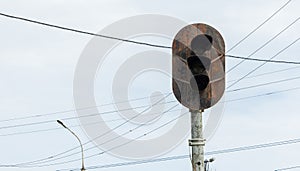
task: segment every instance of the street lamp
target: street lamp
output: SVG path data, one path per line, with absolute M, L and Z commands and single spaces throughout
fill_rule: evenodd
M 84 164 L 84 160 L 83 147 L 81 141 L 77 135 L 71 130 L 66 126 L 63 124 L 64 123 L 59 120 L 57 120 L 57 122 L 70 132 L 76 137 L 80 144 L 82 156 L 82 166 L 81 171 L 85 171 Z

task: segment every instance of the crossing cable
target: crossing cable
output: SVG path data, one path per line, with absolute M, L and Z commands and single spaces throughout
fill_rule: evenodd
M 205 153 L 205 155 L 216 155 L 232 153 L 237 152 L 253 150 L 281 146 L 295 144 L 300 143 L 300 138 L 295 138 L 297 139 L 292 139 L 288 140 L 278 141 L 267 143 L 258 144 L 254 145 L 237 147 L 233 148 L 230 148 L 219 150 L 210 151 Z M 102 168 L 108 168 L 124 166 L 132 165 L 136 165 L 140 164 L 157 162 L 174 160 L 185 159 L 189 158 L 189 155 L 176 155 L 178 156 L 167 157 L 154 159 L 138 161 L 134 162 L 127 162 L 111 164 L 94 166 L 91 166 L 86 169 L 90 170 Z M 72 171 L 79 170 L 76 168 L 72 169 L 61 169 L 56 171 L 59 171 L 68 170 Z
M 295 80 L 300 79 L 300 76 L 296 77 L 273 81 L 265 83 L 248 86 L 230 90 L 225 91 L 228 93 L 229 93 L 243 90 L 255 88 L 268 85 L 280 83 Z M 71 117 L 65 118 L 61 120 L 67 120 L 76 119 L 84 117 L 89 117 L 101 115 L 108 114 L 135 109 L 149 107 L 147 108 L 151 107 L 147 105 L 143 106 L 139 106 L 134 108 L 129 108 L 117 110 L 109 111 L 98 113 L 94 113 L 81 116 Z M 13 125 L 5 126 L 0 127 L 0 129 L 4 129 L 20 127 L 36 125 L 48 123 L 52 123 L 55 121 L 53 120 L 45 120 L 47 121 L 34 122 L 21 124 L 17 125 Z M 158 103 L 155 105 L 172 103 L 176 102 L 176 100 L 172 100 L 167 102 L 162 103 Z M 55 130 L 58 128 L 52 128 L 54 129 L 49 129 L 38 131 L 29 131 L 29 133 L 36 132 L 38 132 L 50 130 Z M 0 136 L 7 136 L 11 134 L 6 134 L 1 135 L 0 133 Z M 172 92 L 171 92 L 167 94 L 172 94 Z M 16 133 L 17 135 L 20 133 Z M 293 89 L 294 88 L 290 89 L 293 90 Z M 13 136 L 14 134 L 14 133 L 12 134 Z M 114 121 L 116 120 L 111 120 Z M 252 97 L 251 95 L 250 97 Z
M 244 61 L 249 59 L 258 61 L 258 59 L 253 59 L 249 57 L 251 57 L 261 50 L 262 49 L 269 44 L 280 35 L 283 33 L 292 26 L 299 21 L 300 17 L 299 17 L 295 20 L 282 30 L 270 39 L 267 41 L 262 45 L 254 51 L 249 55 L 246 57 L 240 57 L 238 58 L 243 58 L 243 60 L 238 63 L 234 66 L 229 69 L 226 73 L 229 73 L 230 72 L 243 63 Z M 230 56 L 232 57 L 231 54 Z
M 280 171 L 289 170 L 296 169 L 300 168 L 300 166 L 291 166 L 293 167 L 289 167 L 277 169 L 274 171 Z
M 275 91 L 267 93 L 260 94 L 251 96 L 243 97 L 235 99 L 230 100 L 226 100 L 226 102 L 231 102 L 244 100 L 254 98 L 265 96 L 273 95 L 276 94 L 290 91 L 299 90 L 300 88 L 300 87 L 294 87 L 296 88 L 292 88 L 283 90 Z
M 148 135 L 164 127 L 177 120 L 181 117 L 185 116 L 185 115 L 190 112 L 188 111 L 163 124 L 162 125 L 151 130 L 133 139 L 129 140 L 129 141 L 113 147 L 107 150 L 100 152 L 100 153 L 98 152 L 95 154 L 87 156 L 84 158 L 86 159 L 101 155 L 113 150 L 124 146 L 130 143 Z M 74 159 L 72 160 L 67 161 L 63 162 L 60 162 L 48 164 L 38 165 L 41 163 L 39 163 L 32 165 L 33 164 L 25 165 L 21 165 L 17 164 L 14 166 L 21 167 L 29 168 L 32 167 L 43 167 L 55 165 L 59 165 L 73 162 L 78 161 L 78 159 Z M 141 127 L 142 124 L 133 129 L 129 129 L 131 130 L 125 132 L 121 135 L 111 139 L 100 144 L 102 145 L 115 140 Z M 169 111 L 173 109 L 178 106 L 178 103 L 167 110 L 162 113 L 164 113 Z M 55 160 L 59 159 L 61 158 L 57 158 Z M 87 151 L 87 150 L 88 149 L 84 150 Z M 75 154 L 70 154 L 73 155 Z M 49 162 L 48 160 L 47 162 Z
M 293 90 L 300 89 L 300 87 L 295 87 L 297 88 L 288 89 L 275 92 L 267 93 L 263 95 L 269 95 L 282 92 L 289 91 Z M 26 166 L 22 166 L 15 164 L 17 165 L 4 165 L 6 166 L 18 167 L 16 166 L 20 167 L 28 167 Z M 291 140 L 289 140 L 285 142 L 282 143 L 286 144 L 286 142 L 291 143 L 292 143 Z M 229 100 L 230 101 L 241 100 L 244 98 L 239 99 Z M 211 155 L 214 154 L 212 151 L 211 153 L 207 153 L 207 155 Z M 272 144 L 275 145 L 279 143 L 274 143 L 276 144 Z M 253 96 L 251 97 L 255 97 L 257 96 Z M 218 153 L 214 153 L 216 154 L 218 154 Z M 32 167 L 34 166 L 29 166 Z M 95 154 L 94 156 L 96 156 Z M 224 150 L 223 151 L 224 153 Z
M 259 95 L 252 96 L 236 99 L 225 101 L 227 102 L 231 102 L 240 100 L 244 100 L 248 98 L 251 98 L 263 96 L 272 95 L 278 93 L 300 89 L 300 87 L 296 87 L 294 88 L 278 91 L 272 92 Z M 63 156 L 62 156 L 58 158 L 53 159 L 45 161 L 27 165 L 28 166 L 36 166 L 36 164 L 40 164 L 47 163 L 53 161 L 54 161 L 72 156 L 79 153 L 80 152 L 76 152 L 71 154 Z M 96 148 L 95 146 L 93 147 L 91 147 L 85 150 L 85 151 L 89 151 L 88 150 Z M 132 131 L 131 129 L 131 131 L 130 131 L 126 133 L 121 135 L 122 136 L 123 136 Z M 108 141 L 109 143 L 112 140 L 116 140 L 114 139 L 112 139 Z M 92 155 L 92 157 L 97 156 L 96 154 L 94 155 Z M 71 160 L 73 161 L 69 161 L 72 162 L 76 160 Z M 106 142 L 102 143 L 104 144 L 108 142 Z M 132 129 L 134 130 L 137 129 L 136 127 L 135 129 Z M 44 165 L 39 165 L 42 166 L 46 166 Z M 59 163 L 54 163 L 57 164 Z
M 228 103 L 233 102 L 245 100 L 260 97 L 267 96 L 281 93 L 290 91 L 299 90 L 300 88 L 300 87 L 295 87 L 293 88 L 285 89 L 283 90 L 275 91 L 249 96 L 233 99 L 229 99 L 224 101 L 224 103 Z M 18 135 L 34 133 L 50 131 L 59 130 L 63 128 L 58 127 L 54 128 L 44 129 L 31 131 L 19 132 L 3 134 L 0 134 L 0 137 Z M 112 122 L 120 120 L 124 120 L 122 119 L 114 119 L 105 121 L 97 122 L 93 122 L 85 124 L 83 125 L 90 126 L 88 125 L 100 124 L 104 122 Z M 70 128 L 75 127 L 79 127 L 82 125 L 80 124 L 76 124 L 78 125 L 73 125 L 69 126 Z M 175 110 L 171 110 L 170 112 L 178 111 L 182 109 L 177 109 Z M 169 101 L 169 103 L 178 102 L 175 100 L 171 101 Z M 221 101 L 220 103 L 222 103 Z
M 294 77 L 286 79 L 279 80 L 265 83 L 255 85 L 243 87 L 235 89 L 225 91 L 228 92 L 233 92 L 249 89 L 259 87 L 273 84 L 280 83 L 288 81 L 300 79 L 300 76 L 296 77 Z
M 26 165 L 35 163 L 51 159 L 55 157 L 57 157 L 65 154 L 77 149 L 77 148 L 81 146 L 78 146 L 71 148 L 63 152 L 44 158 L 32 161 L 20 163 L 16 165 Z M 122 123 L 106 132 L 92 139 L 91 139 L 81 145 L 85 145 L 90 143 L 112 132 L 121 127 L 131 121 L 129 120 L 127 120 Z M 163 99 L 164 101 L 164 97 L 163 97 L 151 106 L 150 106 L 141 112 L 134 116 L 133 117 L 132 119 L 138 118 L 140 116 L 145 112 L 149 110 L 152 107 L 156 105 L 162 101 Z M 165 98 L 166 98 L 172 94 L 173 93 L 168 93 L 170 94 L 167 94 Z
M 299 69 L 300 67 L 300 66 L 295 66 L 297 67 L 291 67 L 283 69 L 273 71 L 261 73 L 262 74 L 257 74 L 252 76 L 248 76 L 243 79 L 246 79 L 255 78 L 267 75 L 271 75 L 273 74 L 282 72 L 290 70 Z M 239 79 L 239 78 L 235 79 L 233 79 L 226 82 L 228 83 L 233 82 Z
M 144 42 L 131 40 L 105 35 L 80 30 L 52 24 L 47 23 L 22 17 L 18 17 L 16 16 L 3 13 L 0 13 L 0 16 L 2 16 L 19 20 L 41 25 L 55 28 L 74 32 L 84 34 L 100 37 L 110 39 L 136 44 L 154 47 L 158 48 L 162 48 L 169 49 L 173 47 L 161 45 Z M 281 10 L 291 2 L 291 0 L 290 0 L 285 4 L 272 15 L 260 25 L 251 32 L 245 37 L 236 44 L 226 52 L 226 53 L 232 50 L 245 40 L 262 26 L 274 16 Z M 237 58 L 242 59 L 244 60 L 239 63 L 241 63 L 245 60 L 263 61 L 265 60 L 252 59 L 254 58 L 232 55 L 225 55 L 232 58 Z M 287 61 L 275 61 L 269 60 L 268 62 L 280 63 L 291 64 L 299 64 L 299 62 Z M 286 28 L 274 38 L 272 39 L 274 39 L 287 29 L 288 28 Z M 229 72 L 238 66 L 234 66 L 233 68 L 229 69 L 228 73 Z M 266 43 L 265 45 L 262 46 L 266 46 Z
M 49 131 L 61 130 L 64 128 L 58 127 L 54 127 L 56 128 L 51 128 L 38 130 L 30 131 L 18 132 L 12 133 L 0 134 L 0 137 L 11 136 L 16 135 L 20 135 L 34 133 L 44 132 Z M 84 124 L 84 126 L 89 126 L 93 125 L 106 123 L 120 121 L 125 120 L 122 118 L 118 118 L 120 119 L 113 119 L 102 121 L 92 122 Z M 160 113 L 156 113 L 140 116 L 143 117 L 147 117 L 151 116 L 156 115 L 160 116 L 161 115 L 161 111 Z M 69 126 L 67 127 L 71 128 L 83 126 L 81 124 L 78 124 Z M 172 112 L 173 112 L 181 110 L 182 109 L 175 109 L 177 110 L 172 110 L 167 113 Z M 177 102 L 176 100 L 172 100 L 174 101 L 170 101 L 170 103 Z M 133 118 L 127 118 L 130 120 Z
M 296 77 L 278 80 L 265 83 L 248 86 L 235 89 L 228 90 L 225 92 L 229 93 L 243 90 L 255 88 L 268 85 L 280 83 L 289 81 L 296 80 L 300 79 L 300 76 Z M 140 106 L 132 108 L 128 108 L 124 109 L 109 111 L 98 113 L 94 113 L 81 116 L 71 117 L 60 119 L 63 120 L 71 120 L 80 118 L 96 116 L 101 115 L 108 114 L 135 109 L 149 107 L 147 108 L 151 107 L 147 105 L 143 106 Z M 20 127 L 38 125 L 48 123 L 52 123 L 55 121 L 53 120 L 45 120 L 47 121 L 34 122 L 21 124 L 15 125 L 4 126 L 0 127 L 0 129 L 6 129 Z M 156 105 L 161 104 L 165 104 L 172 103 L 176 102 L 176 100 L 172 100 L 170 101 L 156 104 Z M 7 134 L 1 135 L 0 133 L 0 136 L 6 136 L 11 134 Z M 39 131 L 31 131 L 28 133 L 33 132 L 41 132 Z M 49 130 L 54 130 L 58 128 L 53 128 L 55 129 L 51 129 Z M 168 93 L 171 94 L 172 94 L 172 92 Z M 47 128 L 46 131 L 48 130 Z M 44 131 L 43 129 L 42 131 Z
M 16 19 L 18 19 L 17 17 Z M 37 24 L 39 24 L 38 22 Z M 48 26 L 50 26 L 49 24 Z M 26 21 L 26 20 L 25 19 L 25 21 Z M 71 30 L 70 29 L 70 31 L 71 31 Z
M 69 117 L 61 119 L 62 120 L 71 120 L 81 118 L 99 116 L 97 115 L 102 115 L 114 113 L 125 111 L 128 111 L 134 109 L 145 108 L 150 106 L 148 105 L 143 105 L 145 106 L 140 106 L 132 108 L 128 108 L 115 110 L 103 112 L 99 112 L 90 114 L 88 114 L 81 116 Z M 284 79 L 259 84 L 248 86 L 235 89 L 226 90 L 227 93 L 239 91 L 249 89 L 255 88 L 268 85 L 280 83 L 295 80 L 300 79 L 300 76 L 296 77 L 295 77 Z M 0 131 L 2 129 L 7 129 L 21 127 L 37 125 L 51 123 L 52 123 L 56 120 L 47 120 L 45 121 L 34 122 L 19 124 L 15 125 L 11 125 L 5 126 L 0 127 Z M 162 103 L 158 103 L 157 105 L 162 104 L 166 104 L 176 102 L 175 100 L 173 100 L 166 102 Z M 0 136 L 6 136 L 11 134 L 7 134 L 1 135 L 0 133 Z M 28 133 L 33 132 L 41 132 L 39 131 L 31 131 Z M 242 77 L 237 80 L 237 81 L 242 79 L 245 77 Z M 168 93 L 171 94 L 172 92 Z M 56 129 L 58 128 L 53 128 Z
M 92 117 L 100 115 L 104 115 L 108 114 L 115 113 L 123 111 L 127 111 L 135 109 L 145 108 L 148 107 L 147 109 L 152 106 L 147 105 L 142 105 L 144 106 L 139 106 L 132 108 L 128 108 L 115 110 L 103 112 L 100 112 L 88 114 L 82 116 L 78 116 L 72 117 L 63 118 L 60 120 L 72 120 L 80 118 Z M 52 120 L 53 119 L 49 120 L 36 122 L 25 123 L 21 124 L 13 125 L 4 126 L 0 127 L 0 130 L 4 129 L 8 129 L 12 128 L 21 127 L 37 125 L 51 123 L 53 123 L 57 120 Z M 169 101 L 167 102 L 154 104 L 156 105 L 165 104 L 175 102 L 173 101 Z
M 125 132 L 117 136 L 110 139 L 99 144 L 96 145 L 100 146 L 116 140 L 120 138 L 125 136 L 125 135 L 129 134 L 138 129 L 148 124 L 149 123 L 143 123 L 145 124 L 141 124 L 132 129 L 128 130 L 130 131 L 125 131 Z M 78 154 L 78 152 L 75 152 L 73 153 L 56 158 L 42 162 L 37 162 L 32 165 L 36 166 L 38 164 L 47 163 L 61 159 L 63 159 Z M 177 107 L 180 104 L 177 104 L 171 107 L 167 110 L 162 113 L 162 115 L 169 112 L 173 109 Z M 87 148 L 84 150 L 85 152 L 97 148 L 97 146 L 94 146 Z M 171 121 L 173 122 L 173 121 L 178 119 L 178 117 L 177 117 Z M 156 119 L 155 117 L 153 120 Z M 149 122 L 151 122 L 150 120 Z M 134 138 L 133 140 L 135 140 Z M 97 154 L 99 154 L 98 152 Z M 60 161 L 59 163 L 61 163 Z M 31 165 L 30 163 L 29 165 Z
M 251 59 L 251 61 L 257 61 L 262 62 L 275 63 L 288 64 L 292 64 L 299 65 L 300 63 L 300 62 L 291 61 L 279 60 L 268 60 L 266 59 L 252 58 L 240 56 L 230 55 L 225 55 L 225 56 L 238 59 L 244 59 L 241 61 L 243 61 Z
M 78 111 L 85 110 L 93 108 L 98 107 L 108 106 L 116 104 L 141 100 L 150 98 L 147 96 L 148 97 L 144 97 L 127 100 L 111 103 L 102 104 L 100 105 L 87 107 L 81 108 L 72 109 L 60 111 L 57 111 L 48 113 L 31 115 L 30 116 L 13 118 L 2 120 L 0 120 L 0 124 L 2 122 L 7 122 L 21 120 L 34 118 L 38 118 L 42 117 L 55 115 L 57 114 L 61 114 L 65 113 Z M 277 70 L 260 74 L 245 77 L 244 79 L 249 78 L 255 78 L 266 75 L 270 75 L 272 74 L 286 71 L 300 68 L 300 66 L 295 66 L 297 67 L 292 67 L 284 69 Z M 236 81 L 242 78 L 240 78 L 236 79 L 227 81 L 228 83 Z M 108 112 L 106 113 L 115 113 L 119 111 L 120 110 L 116 111 L 117 110 Z M 147 107 L 145 106 L 139 106 L 141 107 L 137 107 L 136 109 L 144 107 Z M 129 110 L 131 109 L 124 109 L 124 111 Z M 97 114 L 106 114 L 102 112 L 100 113 Z M 154 95 L 157 96 L 162 96 L 160 95 Z M 165 93 L 163 94 L 167 94 L 169 93 Z M 169 101 L 172 102 L 174 101 Z M 136 108 L 131 108 L 134 109 Z
M 1 16 L 14 19 L 23 21 L 31 23 L 45 26 L 63 30 L 69 31 L 77 33 L 95 36 L 103 38 L 111 39 L 125 42 L 142 45 L 160 48 L 172 48 L 169 46 L 167 46 L 149 43 L 120 38 L 111 36 L 94 33 L 77 29 L 70 28 L 62 26 L 52 24 L 35 20 L 26 18 L 24 17 L 20 17 L 8 14 L 2 13 L 0 13 Z M 261 27 L 265 24 L 278 13 L 289 4 L 292 0 L 289 0 L 281 7 L 276 11 L 268 18 L 262 23 L 247 35 L 241 40 L 228 50 L 228 52 L 234 49 L 235 48 Z
M 233 46 L 228 50 L 227 50 L 226 54 L 227 53 L 231 51 L 239 45 L 254 33 L 265 24 L 271 19 L 278 13 L 288 5 L 292 0 L 289 0 L 269 17 L 257 27 L 248 34 L 242 39 Z
M 131 43 L 141 45 L 149 46 L 159 48 L 166 48 L 168 49 L 172 47 L 160 45 L 143 42 L 126 39 L 124 39 L 116 37 L 105 35 L 80 30 L 66 27 L 52 24 L 47 23 L 39 21 L 26 18 L 22 17 L 18 17 L 16 16 L 3 13 L 0 13 L 0 15 L 6 17 L 19 20 L 25 21 L 27 22 L 36 24 L 45 26 L 59 29 L 69 31 L 78 33 L 83 34 L 100 37 L 103 38 L 117 40 L 119 41 Z
M 36 114 L 24 117 L 9 118 L 9 119 L 0 120 L 0 124 L 2 122 L 7 122 L 21 120 L 29 119 L 34 118 L 38 118 L 60 114 L 72 112 L 85 110 L 93 108 L 98 107 L 110 106 L 111 105 L 123 103 L 137 101 L 147 99 L 149 99 L 149 96 L 145 97 L 135 98 L 134 99 L 126 100 L 115 102 L 103 104 L 95 106 L 80 108 L 65 110 L 52 112 L 40 114 Z M 300 66 L 294 66 L 296 67 L 291 67 L 283 69 L 263 73 L 251 76 L 248 76 L 243 79 L 254 78 L 255 78 L 266 75 L 271 75 L 277 73 L 286 71 L 300 68 Z M 233 82 L 239 79 L 241 78 L 239 78 L 237 79 L 235 79 L 227 81 L 227 83 Z M 160 95 L 153 95 L 153 97 L 158 96 L 162 96 Z M 111 113 L 118 112 L 116 111 L 111 111 Z M 165 94 L 169 94 L 167 93 L 162 93 Z M 268 61 L 267 59 L 266 61 Z M 101 114 L 100 112 L 99 114 Z
M 245 78 L 256 71 L 257 70 L 262 67 L 269 62 L 263 62 L 263 63 L 252 70 L 246 74 L 242 77 L 237 80 L 226 88 L 227 89 L 233 86 L 238 83 Z M 273 59 L 282 53 L 296 43 L 300 40 L 300 37 L 299 37 L 287 46 L 282 49 L 270 58 L 268 59 L 271 60 Z
M 108 103 L 95 106 L 84 107 L 82 108 L 78 108 L 66 110 L 58 111 L 47 113 L 41 114 L 37 114 L 24 117 L 20 117 L 12 118 L 8 119 L 0 120 L 0 124 L 2 122 L 7 122 L 21 120 L 33 118 L 37 118 L 46 116 L 50 116 L 58 114 L 66 113 L 71 112 L 80 111 L 94 108 L 99 107 L 109 106 L 113 105 L 118 104 L 129 102 L 139 101 L 140 100 L 149 99 L 149 96 L 145 97 L 135 98 L 128 100 L 123 100 L 121 101 Z M 161 94 L 159 95 L 154 95 L 151 97 L 156 97 L 161 96 Z M 166 95 L 169 93 L 164 93 L 166 94 L 162 94 L 162 95 Z

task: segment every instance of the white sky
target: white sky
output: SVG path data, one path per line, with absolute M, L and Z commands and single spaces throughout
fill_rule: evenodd
M 0 108 L 1 120 L 66 110 L 74 108 L 72 91 L 74 71 L 79 57 L 84 47 L 92 37 L 45 27 L 0 17 L 0 76 L 1 80 L 0 89 Z M 0 12 L 31 18 L 51 23 L 94 32 L 98 32 L 106 26 L 114 22 L 127 17 L 143 14 L 158 14 L 167 15 L 184 20 L 188 23 L 202 22 L 210 24 L 219 30 L 225 39 L 227 49 L 231 47 L 261 23 L 286 2 L 282 0 L 270 1 L 249 0 L 245 1 L 234 0 L 224 1 L 163 1 L 155 0 L 149 1 L 127 0 L 120 1 L 114 0 L 92 1 L 62 1 L 54 0 L 45 2 L 34 0 L 23 1 L 9 0 L 1 0 L 0 5 Z M 297 110 L 300 104 L 299 99 L 299 89 L 274 95 L 266 96 L 228 103 L 221 123 L 213 138 L 207 144 L 205 150 L 209 151 L 297 138 L 300 138 L 299 123 L 300 117 Z M 39 159 L 68 149 L 77 145 L 77 141 L 64 128 L 54 131 L 8 136 L 0 136 L 0 165 L 19 163 Z M 236 170 L 250 171 L 254 170 L 263 171 L 296 165 L 300 165 L 299 157 L 300 144 L 225 154 L 216 155 L 216 160 L 212 165 L 213 169 L 225 171 Z M 299 10 L 300 2 L 295 0 L 248 39 L 229 54 L 247 56 L 293 21 L 300 15 Z M 299 37 L 299 21 L 253 57 L 267 59 Z M 129 171 L 142 170 L 188 170 L 192 168 L 188 159 L 181 160 L 105 169 L 110 171 L 119 170 Z M 285 82 L 227 94 L 226 99 L 232 99 L 292 88 L 299 86 L 300 80 Z M 232 88 L 236 88 L 290 78 L 299 76 L 300 68 L 251 79 L 245 79 Z M 107 154 L 86 160 L 86 166 L 99 165 L 127 161 L 116 157 Z M 248 61 L 227 75 L 227 80 L 239 78 L 261 63 Z M 54 122 L 47 124 L 10 129 L 0 129 L 0 135 L 24 131 L 61 127 Z M 16 168 L 0 168 L 4 171 L 11 171 L 28 170 L 35 171 L 42 170 L 46 171 L 80 167 L 80 161 L 67 164 L 41 168 L 20 169 Z M 12 122 L 0 122 L 0 127 L 25 123 L 76 116 L 75 112 L 59 115 Z M 298 53 L 299 41 L 275 59 L 277 60 L 300 61 Z M 268 64 L 254 73 L 258 74 L 293 67 L 295 65 L 279 64 Z M 172 151 L 161 157 L 188 154 L 187 140 Z M 85 141 L 89 140 L 80 128 L 71 128 Z M 239 60 L 226 58 L 227 69 L 236 64 Z M 131 89 L 135 97 L 142 92 L 145 85 L 141 84 L 137 92 Z M 69 121 L 65 123 L 72 126 L 79 121 Z M 93 154 L 99 150 L 92 150 L 84 155 Z M 168 84 L 159 88 L 165 90 Z M 79 155 L 68 159 L 78 159 Z M 166 42 L 157 42 L 162 44 Z

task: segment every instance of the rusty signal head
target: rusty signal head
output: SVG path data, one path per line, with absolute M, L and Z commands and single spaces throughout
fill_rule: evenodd
M 210 107 L 218 102 L 224 93 L 225 85 L 225 46 L 224 41 L 219 32 L 212 27 L 205 24 L 193 24 L 187 26 L 180 30 L 173 41 L 172 52 L 172 78 L 173 92 L 178 101 L 190 109 L 197 110 L 202 110 Z

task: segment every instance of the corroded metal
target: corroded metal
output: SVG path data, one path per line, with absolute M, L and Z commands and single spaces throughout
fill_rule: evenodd
M 202 110 L 210 107 L 217 103 L 223 95 L 225 88 L 225 44 L 223 39 L 221 35 L 217 30 L 210 26 L 205 24 L 193 24 L 185 27 L 181 29 L 175 37 L 173 41 L 172 50 L 172 75 L 173 79 L 172 82 L 173 92 L 178 101 L 182 104 L 190 109 L 197 110 Z M 193 73 L 190 70 L 187 63 L 189 58 L 196 55 L 197 56 L 204 56 L 210 59 L 210 65 L 206 68 L 209 79 L 209 83 L 204 90 L 197 90 L 193 89 L 191 85 L 191 81 L 194 77 Z M 212 38 L 211 42 L 211 46 L 207 50 L 199 51 L 192 50 L 191 42 L 197 35 L 205 35 Z M 200 42 L 198 46 L 204 46 Z

